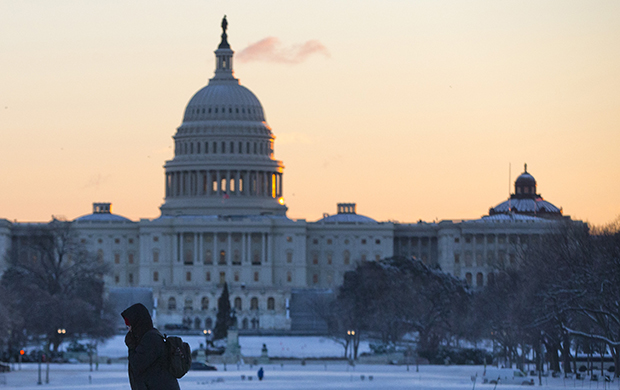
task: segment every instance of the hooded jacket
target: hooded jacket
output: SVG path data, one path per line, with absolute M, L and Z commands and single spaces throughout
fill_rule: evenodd
M 131 390 L 179 390 L 177 379 L 169 372 L 163 337 L 159 331 L 153 327 L 152 320 L 148 310 L 144 305 L 139 303 L 133 305 L 120 314 L 131 327 L 125 338 L 129 351 L 129 363 L 128 367 Z

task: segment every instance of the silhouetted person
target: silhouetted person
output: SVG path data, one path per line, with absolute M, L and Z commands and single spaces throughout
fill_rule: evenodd
M 168 361 L 163 336 L 153 325 L 148 309 L 143 305 L 139 303 L 130 307 L 121 313 L 129 330 L 125 338 L 129 356 L 128 363 L 128 369 L 130 385 L 132 390 L 180 390 L 177 380 L 168 369 Z

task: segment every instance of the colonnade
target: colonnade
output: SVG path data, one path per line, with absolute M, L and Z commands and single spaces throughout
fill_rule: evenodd
M 241 265 L 245 264 L 260 265 L 269 262 L 273 255 L 272 235 L 266 232 L 216 232 L 210 233 L 196 232 L 177 233 L 173 243 L 173 252 L 177 263 L 183 263 L 187 265 L 199 264 L 230 265 Z M 234 251 L 238 251 L 239 258 L 233 257 Z M 211 255 L 210 260 L 208 256 L 209 251 Z M 224 236 L 224 240 L 220 239 Z
M 283 176 L 281 172 L 277 172 L 254 170 L 187 170 L 183 171 L 166 172 L 166 197 L 225 196 L 259 196 L 275 198 L 281 197 L 283 192 Z

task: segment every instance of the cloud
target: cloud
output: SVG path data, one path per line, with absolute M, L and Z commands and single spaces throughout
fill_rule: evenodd
M 275 37 L 268 37 L 248 46 L 236 55 L 236 60 L 242 62 L 260 61 L 290 64 L 298 64 L 304 61 L 314 54 L 321 54 L 326 57 L 330 57 L 330 53 L 324 45 L 317 40 L 310 40 L 300 44 L 295 44 L 287 47 L 283 46 L 279 39 Z

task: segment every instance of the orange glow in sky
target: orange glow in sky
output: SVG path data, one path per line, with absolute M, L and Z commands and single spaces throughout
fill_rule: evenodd
M 172 137 L 181 122 L 186 103 L 214 74 L 214 52 L 220 39 L 221 16 L 228 15 L 228 40 L 237 54 L 247 49 L 234 63 L 236 77 L 259 97 L 276 138 L 273 157 L 284 162 L 284 194 L 290 218 L 320 219 L 324 212 L 335 214 L 337 202 L 357 202 L 357 212 L 376 219 L 406 221 L 477 218 L 508 197 L 510 163 L 512 181 L 522 172 L 523 162 L 538 182 L 538 193 L 574 218 L 602 225 L 620 216 L 620 2 L 615 0 L 585 1 L 358 1 L 318 0 L 310 2 L 261 1 L 209 2 L 193 0 L 178 2 L 69 1 L 29 2 L 11 0 L 0 2 L 0 183 L 0 218 L 23 221 L 47 221 L 54 215 L 71 219 L 91 212 L 92 202 L 113 202 L 115 212 L 134 220 L 157 217 L 164 197 L 164 163 L 173 157 Z

